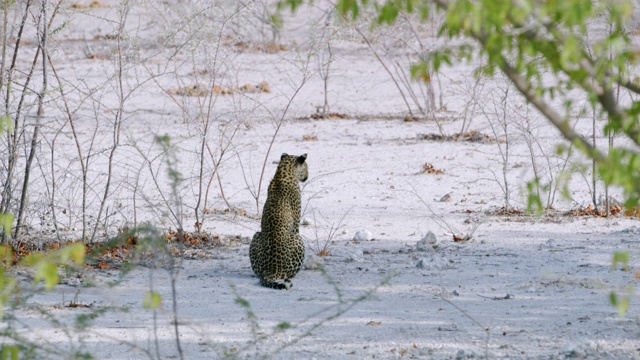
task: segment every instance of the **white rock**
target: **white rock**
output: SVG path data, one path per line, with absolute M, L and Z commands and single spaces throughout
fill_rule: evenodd
M 424 241 L 429 244 L 433 245 L 437 243 L 437 238 L 435 234 L 433 232 L 429 231 L 422 239 Z
M 416 246 L 416 250 L 419 251 L 428 251 L 433 249 L 437 247 L 437 237 L 430 230 L 421 240 L 417 242 Z
M 370 231 L 366 230 L 361 230 L 355 233 L 353 240 L 356 241 L 371 241 L 373 238 L 372 234 Z
M 307 270 L 317 270 L 323 267 L 325 263 L 324 259 L 314 254 L 310 255 L 310 257 L 309 255 L 304 264 L 304 268 Z

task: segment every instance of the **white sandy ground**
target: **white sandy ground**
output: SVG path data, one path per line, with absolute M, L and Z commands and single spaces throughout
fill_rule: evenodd
M 541 218 L 491 215 L 504 204 L 501 160 L 497 143 L 422 141 L 418 135 L 440 133 L 434 121 L 402 122 L 407 110 L 390 79 L 356 35 L 344 24 L 334 45 L 336 57 L 329 89 L 331 110 L 349 115 L 348 119 L 302 120 L 322 104 L 322 82 L 315 73 L 294 100 L 268 158 L 261 203 L 281 152 L 308 154 L 310 178 L 303 191 L 304 216 L 310 224 L 300 227 L 312 254 L 325 242 L 332 227 L 336 228 L 320 269 L 304 269 L 293 279 L 294 287 L 287 292 L 260 288 L 248 261 L 249 238 L 260 228 L 256 217 L 217 213 L 206 216 L 204 230 L 227 239 L 219 247 L 191 250 L 178 264 L 177 307 L 180 341 L 186 359 L 208 359 L 234 355 L 240 358 L 319 359 L 417 358 L 426 359 L 474 358 L 545 359 L 635 359 L 640 357 L 639 299 L 634 294 L 627 316 L 619 317 L 607 299 L 611 290 L 621 293 L 638 282 L 634 275 L 640 244 L 639 221 L 619 216 L 608 219 L 564 216 L 559 210 Z M 15 312 L 17 331 L 33 341 L 55 349 L 85 351 L 100 359 L 176 358 L 178 354 L 172 320 L 172 295 L 166 270 L 143 265 L 128 273 L 121 284 L 109 288 L 106 283 L 118 279 L 118 271 L 84 271 L 80 280 L 70 277 L 52 291 L 29 299 L 26 307 Z M 171 63 L 177 72 L 146 83 L 126 102 L 123 144 L 116 155 L 116 187 L 113 191 L 109 233 L 135 219 L 171 225 L 140 153 L 158 154 L 152 136 L 170 134 L 179 151 L 179 169 L 187 179 L 180 191 L 186 206 L 184 222 L 192 230 L 199 143 L 198 123 L 184 114 L 161 89 L 197 83 L 192 71 L 190 53 L 182 53 Z M 228 86 L 268 81 L 275 91 L 265 94 L 218 98 L 215 109 L 216 129 L 225 121 L 247 121 L 239 129 L 229 156 L 219 169 L 224 192 L 232 205 L 254 215 L 257 208 L 248 188 L 255 189 L 266 150 L 276 127 L 269 111 L 278 119 L 300 81 L 295 50 L 273 54 L 251 51 L 238 54 L 227 48 L 229 60 L 221 81 Z M 53 55 L 59 72 L 70 84 L 81 78 L 84 84 L 109 80 L 114 61 L 86 58 L 82 40 L 109 33 L 112 25 L 101 21 L 114 18 L 115 4 L 105 1 L 106 7 L 60 14 L 73 20 L 59 37 L 62 51 Z M 84 149 L 97 126 L 96 150 L 110 147 L 109 107 L 116 102 L 111 85 L 98 89 L 102 108 L 83 107 L 80 94 L 69 93 L 78 109 L 78 131 L 85 136 Z M 472 66 L 459 66 L 443 71 L 443 92 L 448 111 L 438 113 L 446 134 L 460 131 L 462 109 L 470 101 L 461 91 L 471 82 Z M 524 183 L 532 178 L 532 167 L 523 131 L 516 126 L 511 141 L 511 157 L 508 169 L 512 206 L 525 207 Z M 56 165 L 71 174 L 57 180 L 60 188 L 76 188 L 60 198 L 60 209 L 72 214 L 79 204 L 75 148 L 66 126 L 56 152 Z M 129 30 L 151 43 L 161 16 L 142 2 L 133 8 Z M 569 185 L 573 201 L 556 196 L 555 207 L 564 211 L 590 203 L 587 181 L 577 174 Z M 297 41 L 301 55 L 308 51 L 309 23 L 297 17 L 287 20 L 281 42 Z M 532 130 L 539 146 L 552 155 L 560 138 L 531 111 Z M 99 316 L 87 330 L 75 331 L 73 325 L 75 317 L 106 306 L 116 309 Z M 631 251 L 632 271 L 610 270 L 613 251 Z M 143 295 L 152 288 L 164 299 L 157 316 L 142 307 Z M 492 135 L 489 121 L 476 112 L 470 128 Z M 463 235 L 478 225 L 471 241 L 455 244 L 447 224 Z M 417 244 L 430 230 L 438 237 L 438 248 L 418 248 Z M 208 208 L 226 208 L 215 181 Z M 77 236 L 78 218 L 69 217 L 69 227 L 59 229 L 68 239 Z M 113 41 L 89 41 L 94 51 L 113 51 Z M 149 74 L 136 65 L 129 69 L 129 84 Z M 425 161 L 443 170 L 445 174 L 421 174 Z M 197 98 L 177 98 L 187 110 L 195 111 Z M 359 230 L 370 231 L 372 241 L 352 241 Z M 140 53 L 171 53 L 175 49 L 158 49 L 150 45 Z M 94 168 L 105 170 L 106 156 L 95 158 Z M 161 55 L 149 59 L 151 67 L 167 63 Z M 137 199 L 134 203 L 131 184 L 139 173 Z M 168 8 L 196 6 L 190 2 L 168 3 Z M 37 307 L 64 324 L 55 327 Z M 62 115 L 44 130 L 54 133 Z M 254 318 L 236 299 L 246 299 Z M 66 307 L 72 301 L 92 309 Z M 292 326 L 282 332 L 275 327 L 284 322 Z M 547 159 L 538 152 L 538 162 L 546 167 Z M 488 82 L 487 89 L 501 87 L 500 82 Z M 316 135 L 317 141 L 303 141 L 304 135 Z M 511 104 L 523 103 L 512 95 Z M 451 202 L 439 201 L 449 193 Z M 152 168 L 163 169 L 160 160 Z

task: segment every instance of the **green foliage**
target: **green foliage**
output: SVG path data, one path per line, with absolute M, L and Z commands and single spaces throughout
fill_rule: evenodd
M 85 254 L 85 245 L 80 243 L 75 243 L 55 250 L 47 254 L 33 254 L 28 256 L 22 260 L 22 264 L 33 268 L 37 271 L 34 277 L 34 282 L 38 282 L 44 279 L 45 289 L 49 290 L 55 286 L 59 281 L 58 268 L 61 266 L 67 266 L 71 265 L 80 266 L 84 264 Z M 20 291 L 16 279 L 6 275 L 5 268 L 11 266 L 14 260 L 12 247 L 8 245 L 0 245 L 0 318 L 3 318 L 3 313 L 5 305 L 10 298 L 15 297 L 18 302 Z M 32 348 L 22 346 L 20 342 L 16 345 L 2 345 L 0 352 L 0 360 L 12 360 L 21 358 L 35 358 L 35 355 L 31 354 Z M 77 354 L 76 358 L 91 358 L 90 354 Z
M 52 289 L 59 281 L 58 267 L 62 266 L 75 265 L 79 266 L 84 264 L 86 249 L 85 245 L 81 243 L 75 243 L 55 250 L 47 254 L 37 253 L 32 254 L 24 258 L 22 263 L 35 269 L 36 271 L 34 278 L 34 282 L 44 281 L 45 287 L 48 290 Z
M 640 63 L 640 50 L 633 44 L 624 27 L 630 19 L 633 9 L 633 2 L 629 0 L 596 1 L 592 0 L 558 0 L 550 1 L 528 0 L 386 0 L 381 4 L 375 1 L 371 7 L 376 11 L 375 24 L 393 24 L 401 13 L 419 13 L 424 21 L 429 15 L 429 5 L 444 14 L 444 22 L 438 31 L 438 37 L 472 40 L 478 45 L 472 46 L 467 42 L 455 41 L 462 45 L 444 47 L 425 56 L 410 68 L 414 79 L 430 82 L 432 71 L 438 71 L 443 64 L 451 64 L 454 58 L 468 60 L 478 56 L 485 60 L 477 72 L 487 76 L 502 72 L 514 85 L 518 91 L 550 121 L 573 146 L 595 162 L 599 176 L 606 185 L 615 185 L 624 190 L 626 208 L 636 208 L 640 202 L 640 86 L 631 76 L 631 70 Z M 604 151 L 596 147 L 570 125 L 570 114 L 582 113 L 590 108 L 605 119 L 604 134 L 626 138 L 625 146 L 609 147 Z M 365 0 L 337 0 L 336 9 L 346 17 L 357 18 L 362 8 L 371 4 Z M 539 178 L 527 183 L 529 211 L 542 212 L 542 203 L 538 192 L 540 188 Z M 621 315 L 627 312 L 630 298 L 611 293 L 610 300 Z M 629 253 L 615 253 L 612 263 L 612 269 L 622 264 L 623 270 L 628 270 Z M 594 33 L 589 26 L 605 22 L 608 31 Z M 303 0 L 282 1 L 293 9 L 301 4 Z M 564 111 L 557 111 L 551 100 L 564 104 Z M 618 101 L 620 89 L 626 91 L 625 101 Z M 582 91 L 568 93 L 576 88 Z M 565 176 L 563 183 L 569 183 Z
M 4 345 L 1 347 L 0 356 L 0 360 L 18 360 L 19 358 L 19 350 L 18 346 L 14 345 Z
M 618 315 L 622 317 L 627 313 L 630 303 L 631 297 L 630 295 L 622 296 L 618 295 L 616 292 L 612 291 L 609 295 L 609 300 L 612 305 L 618 310 Z M 628 292 L 629 294 L 633 292 L 633 287 L 629 284 Z
M 14 124 L 10 116 L 6 115 L 0 117 L 0 133 L 2 133 L 6 131 L 10 131 L 9 132 L 13 130 L 13 126 Z
M 341 14 L 347 15 L 351 12 L 352 19 L 356 19 L 359 13 L 360 5 L 358 4 L 358 0 L 341 0 L 336 3 L 336 7 Z M 367 1 L 366 0 L 362 0 L 362 5 L 366 5 Z
M 280 13 L 269 14 L 269 20 L 272 26 L 276 29 L 282 29 L 284 22 L 282 17 Z
M 617 293 L 613 291 L 609 293 L 609 300 L 612 305 L 617 309 L 619 316 L 624 316 L 627 312 L 629 308 L 631 300 L 632 295 L 634 292 L 634 288 L 632 284 L 629 284 L 626 289 L 623 295 Z M 630 252 L 614 252 L 612 260 L 611 270 L 613 271 L 618 269 L 619 266 L 622 271 L 630 271 L 630 265 L 629 267 L 630 257 Z
M 162 136 L 155 136 L 154 141 L 157 144 L 161 146 L 166 154 L 165 162 L 167 165 L 167 175 L 171 182 L 171 186 L 174 190 L 183 180 L 183 175 L 178 171 L 176 166 L 178 162 L 177 152 L 175 147 L 171 144 L 171 140 L 170 136 L 166 134 Z
M 156 292 L 152 291 L 149 291 L 145 293 L 145 294 L 143 302 L 143 307 L 146 309 L 150 310 L 154 310 L 158 308 L 161 304 L 162 302 L 162 298 L 160 294 Z
M 636 145 L 640 146 L 640 101 L 634 100 L 619 104 L 613 91 L 621 87 L 633 94 L 640 95 L 640 87 L 629 79 L 631 68 L 640 62 L 640 51 L 634 46 L 624 28 L 634 8 L 630 0 L 596 2 L 592 0 L 539 1 L 535 0 L 386 0 L 381 4 L 373 2 L 371 6 L 376 12 L 375 24 L 393 24 L 401 13 L 419 13 L 422 19 L 428 19 L 430 5 L 444 13 L 445 20 L 438 32 L 439 37 L 456 38 L 460 37 L 475 40 L 480 46 L 471 46 L 468 42 L 435 50 L 410 68 L 414 79 L 430 82 L 432 71 L 438 71 L 443 64 L 451 64 L 454 58 L 467 60 L 479 56 L 485 59 L 485 64 L 479 71 L 487 77 L 501 70 L 513 81 L 520 92 L 540 110 L 544 107 L 552 111 L 543 112 L 570 142 L 597 162 L 599 174 L 606 184 L 619 186 L 625 191 L 626 207 L 635 207 L 640 200 L 640 155 L 636 149 L 618 147 L 609 152 L 596 150 L 569 125 L 569 114 L 578 101 L 567 94 L 570 89 L 583 89 L 585 102 L 593 106 L 608 119 L 604 130 L 608 133 L 625 135 Z M 335 5 L 342 14 L 356 18 L 363 8 L 371 5 L 368 1 L 340 0 Z M 589 24 L 603 20 L 609 25 L 609 32 L 603 36 L 590 36 Z M 546 100 L 561 97 L 565 107 L 565 115 L 552 118 L 551 113 L 556 111 Z M 555 82 L 550 85 L 542 82 L 543 75 L 555 75 Z M 302 1 L 295 1 L 295 7 L 299 6 Z
M 629 271 L 629 265 L 630 253 L 628 252 L 614 252 L 613 256 L 611 269 L 616 270 L 619 264 L 621 265 L 621 269 L 624 271 Z
M 5 234 L 11 234 L 11 230 L 14 218 L 15 217 L 11 214 L 1 214 L 0 212 L 0 225 Z
M 304 0 L 282 0 L 277 3 L 277 10 L 279 11 L 286 7 L 291 9 L 292 13 L 296 11 L 298 7 L 304 3 Z
M 16 292 L 17 288 L 17 283 L 16 279 L 5 274 L 5 267 L 11 265 L 13 254 L 12 248 L 7 245 L 0 245 L 0 257 L 1 261 L 0 268 L 0 318 L 2 318 L 4 307 L 4 305 L 11 296 Z
M 541 215 L 544 209 L 539 195 L 534 189 L 539 186 L 539 179 L 534 179 L 534 180 L 527 182 L 527 210 L 528 212 L 537 214 L 538 216 Z
M 250 303 L 245 299 L 238 296 L 235 299 L 235 303 L 246 309 L 249 309 L 250 307 Z

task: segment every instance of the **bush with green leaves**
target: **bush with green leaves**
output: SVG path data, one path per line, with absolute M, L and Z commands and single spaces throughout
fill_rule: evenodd
M 640 86 L 631 71 L 640 60 L 640 51 L 635 47 L 625 26 L 630 23 L 634 9 L 631 1 L 607 0 L 603 1 L 575 0 L 541 2 L 533 0 L 389 0 L 382 2 L 363 0 L 338 0 L 335 7 L 346 18 L 356 19 L 364 8 L 375 11 L 375 25 L 393 24 L 402 13 L 417 13 L 425 23 L 432 16 L 445 16 L 437 36 L 456 41 L 456 45 L 448 45 L 423 55 L 422 59 L 412 66 L 412 74 L 416 80 L 429 81 L 433 72 L 457 60 L 482 60 L 477 73 L 487 76 L 502 72 L 521 94 L 571 143 L 596 162 L 598 171 L 605 184 L 619 186 L 624 190 L 626 207 L 637 206 L 640 196 L 640 125 L 637 118 L 640 113 Z M 571 124 L 571 114 L 583 113 L 593 108 L 605 118 L 604 133 L 619 136 L 629 141 L 621 141 L 619 146 L 596 147 Z M 295 11 L 305 0 L 283 0 L 278 3 L 278 9 L 288 7 Z M 529 198 L 530 205 L 538 204 L 535 198 Z M 599 25 L 606 25 L 604 29 L 596 29 Z M 622 90 L 626 96 L 623 100 L 620 94 Z
M 624 204 L 628 209 L 637 207 L 640 200 L 640 76 L 634 75 L 633 71 L 640 61 L 640 50 L 634 45 L 631 34 L 635 9 L 632 0 L 573 0 L 551 1 L 523 0 L 388 0 L 382 1 L 356 0 L 338 0 L 334 6 L 345 19 L 357 19 L 364 10 L 373 11 L 375 20 L 373 26 L 392 25 L 403 14 L 416 13 L 424 23 L 436 16 L 444 16 L 436 36 L 450 40 L 444 47 L 425 54 L 411 68 L 412 77 L 419 81 L 430 81 L 432 73 L 437 72 L 445 64 L 451 65 L 456 60 L 477 61 L 479 65 L 476 75 L 488 77 L 501 72 L 528 102 L 561 133 L 571 146 L 559 143 L 558 152 L 565 152 L 575 147 L 592 161 L 595 169 L 606 186 L 616 186 L 623 190 L 625 198 Z M 603 120 L 603 132 L 610 140 L 605 144 L 597 145 L 576 129 L 573 116 L 591 111 Z M 630 294 L 634 291 L 631 286 L 624 297 L 611 292 L 610 300 L 622 316 L 628 308 Z M 533 179 L 528 185 L 528 206 L 541 212 L 542 204 L 539 195 L 532 190 L 541 179 Z M 623 270 L 628 270 L 629 253 L 616 251 L 612 262 L 614 269 L 618 263 L 623 264 Z M 294 11 L 308 0 L 280 0 L 278 10 L 288 8 Z

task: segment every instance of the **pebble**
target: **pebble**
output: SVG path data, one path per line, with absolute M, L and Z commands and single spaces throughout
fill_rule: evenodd
M 313 221 L 309 218 L 308 217 L 304 217 L 302 220 L 301 224 L 304 226 L 309 226 L 313 225 Z
M 423 238 L 416 243 L 416 250 L 419 251 L 427 251 L 432 250 L 437 247 L 437 239 L 436 235 L 429 231 Z
M 310 257 L 309 255 L 304 264 L 304 268 L 307 270 L 317 270 L 321 268 L 325 265 L 325 262 L 323 258 L 314 254 L 310 255 Z
M 371 241 L 373 238 L 372 234 L 370 231 L 366 230 L 360 230 L 354 235 L 353 240 L 357 242 L 362 241 Z

